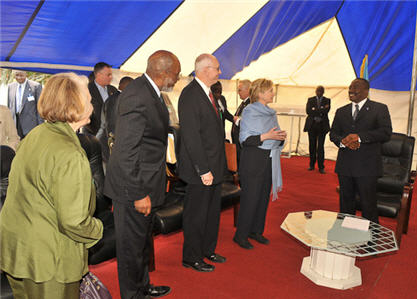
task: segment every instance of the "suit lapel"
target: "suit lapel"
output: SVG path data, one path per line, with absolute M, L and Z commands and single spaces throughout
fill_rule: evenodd
M 164 127 L 166 131 L 166 135 L 168 133 L 169 119 L 169 113 L 164 101 L 159 98 L 155 90 L 151 84 L 148 80 L 144 74 L 142 77 L 148 89 L 152 96 L 153 100 L 153 102 L 159 114 L 164 123 Z M 162 93 L 161 96 L 162 98 Z
M 92 82 L 92 88 L 94 95 L 92 95 L 94 98 L 102 100 L 101 101 L 101 103 L 104 103 L 103 98 L 102 98 L 100 93 L 97 87 L 95 82 Z
M 211 112 L 213 116 L 217 119 L 217 123 L 222 127 L 221 118 L 220 119 L 220 114 L 218 115 L 215 110 L 211 102 L 211 100 L 204 91 L 203 89 L 198 82 L 194 79 L 195 83 L 198 87 L 199 92 L 202 100 Z M 218 106 L 217 103 L 216 106 L 219 112 Z
M 29 81 L 27 81 L 25 87 L 22 98 L 22 102 L 19 113 L 22 111 L 25 105 L 28 101 L 29 94 L 30 95 L 32 95 L 31 87 L 30 86 Z

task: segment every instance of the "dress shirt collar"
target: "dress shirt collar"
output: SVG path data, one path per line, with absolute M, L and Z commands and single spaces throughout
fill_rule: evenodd
M 161 97 L 161 92 L 158 87 L 152 79 L 145 73 L 144 74 L 145 76 L 152 86 L 157 94 L 160 99 Z
M 359 102 L 360 103 L 356 103 L 352 102 L 352 114 L 353 116 L 355 109 L 356 111 L 356 106 L 355 108 L 356 104 L 360 105 L 359 106 L 359 112 L 365 103 L 366 103 L 367 99 L 366 97 L 365 99 Z
M 210 88 L 208 87 L 196 76 L 195 79 L 199 84 L 202 88 L 205 93 L 210 100 L 209 92 L 210 94 Z

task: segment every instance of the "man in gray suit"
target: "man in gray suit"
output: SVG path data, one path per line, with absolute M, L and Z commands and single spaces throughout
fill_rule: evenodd
M 28 134 L 30 130 L 39 124 L 43 123 L 43 120 L 40 116 L 37 110 L 37 105 L 42 89 L 41 84 L 27 79 L 27 75 L 25 71 L 18 70 L 15 73 L 16 82 L 9 84 L 8 89 L 8 106 L 12 113 L 12 116 L 17 128 L 18 135 L 23 138 Z

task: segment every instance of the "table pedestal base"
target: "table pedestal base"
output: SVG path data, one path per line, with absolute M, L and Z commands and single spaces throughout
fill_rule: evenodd
M 304 258 L 300 272 L 316 284 L 336 289 L 346 289 L 361 285 L 362 283 L 361 276 L 361 272 L 359 268 L 355 266 L 355 257 L 348 256 L 343 254 L 339 254 L 313 248 L 311 248 L 310 256 Z

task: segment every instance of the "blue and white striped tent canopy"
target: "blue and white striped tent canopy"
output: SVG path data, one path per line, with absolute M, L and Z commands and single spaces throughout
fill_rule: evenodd
M 170 50 L 178 56 L 181 62 L 183 76 L 192 73 L 195 57 L 202 53 L 212 53 L 219 59 L 222 71 L 221 79 L 230 79 L 268 77 L 280 84 L 303 86 L 314 86 L 322 83 L 328 86 L 347 86 L 359 72 L 363 57 L 367 54 L 369 58 L 369 76 L 372 88 L 395 91 L 410 90 L 417 7 L 417 1 L 286 1 L 242 0 L 139 1 L 15 1 L 1 0 L 0 41 L 0 66 L 53 73 L 65 70 L 74 70 L 78 72 L 89 72 L 97 61 L 104 61 L 123 71 L 144 73 L 147 57 L 154 51 L 160 49 Z

